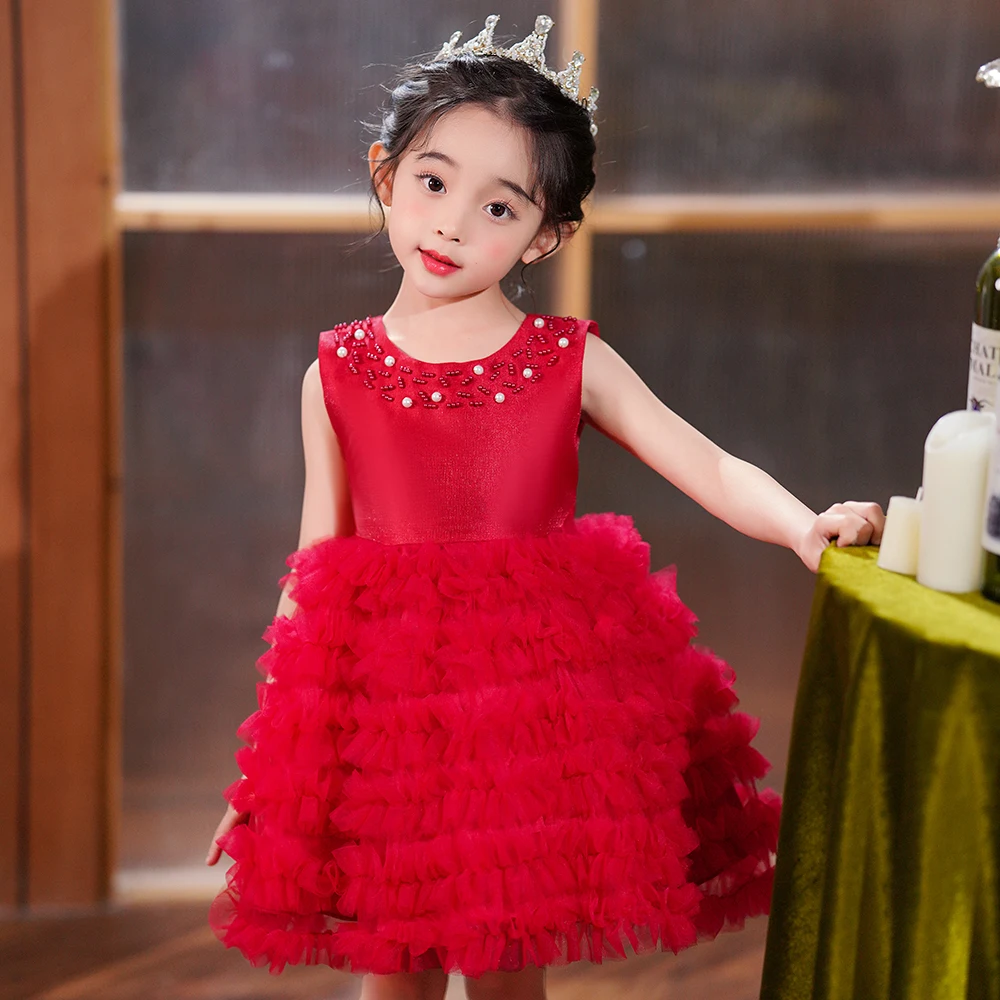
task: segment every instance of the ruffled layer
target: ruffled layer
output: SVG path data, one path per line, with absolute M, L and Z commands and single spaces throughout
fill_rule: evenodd
M 389 973 L 438 967 L 474 978 L 485 971 L 617 958 L 658 948 L 676 951 L 768 910 L 780 808 L 778 795 L 755 787 L 770 765 L 751 745 L 757 721 L 734 710 L 733 673 L 724 662 L 692 644 L 696 619 L 676 595 L 672 569 L 649 573 L 649 549 L 627 516 L 606 513 L 579 517 L 568 530 L 541 537 L 386 545 L 355 536 L 326 539 L 288 556 L 296 614 L 276 617 L 262 636 L 273 645 L 259 660 L 258 709 L 241 726 L 237 761 L 245 777 L 225 790 L 227 800 L 252 817 L 217 841 L 235 861 L 208 917 L 216 935 L 255 965 L 324 964 L 357 972 Z

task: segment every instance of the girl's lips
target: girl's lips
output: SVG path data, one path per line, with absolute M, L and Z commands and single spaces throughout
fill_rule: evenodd
M 450 274 L 459 269 L 459 266 L 443 255 L 438 255 L 430 251 L 421 249 L 420 252 L 422 260 L 426 269 L 432 273 L 440 275 L 445 275 Z

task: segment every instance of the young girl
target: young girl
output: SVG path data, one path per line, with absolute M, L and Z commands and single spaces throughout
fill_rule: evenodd
M 724 452 L 662 404 L 588 320 L 521 313 L 499 289 L 511 266 L 548 258 L 572 238 L 593 183 L 595 93 L 578 101 L 579 58 L 558 76 L 543 64 L 547 17 L 520 46 L 497 48 L 492 17 L 483 33 L 463 47 L 455 35 L 434 60 L 406 68 L 369 153 L 374 193 L 388 210 L 388 237 L 403 272 L 399 291 L 386 313 L 324 330 L 302 386 L 302 418 L 306 476 L 300 537 L 259 669 L 259 709 L 239 727 L 242 777 L 225 790 L 230 805 L 213 838 L 208 865 L 225 850 L 236 860 L 209 916 L 218 937 L 256 964 L 323 963 L 364 974 L 362 997 L 444 997 L 447 972 L 463 972 L 469 997 L 542 998 L 546 967 L 584 959 L 595 962 L 658 948 L 679 950 L 768 910 L 780 810 L 778 795 L 755 787 L 770 765 L 750 745 L 757 721 L 735 711 L 728 665 L 692 643 L 695 618 L 676 595 L 672 572 L 649 573 L 649 550 L 628 516 L 607 513 L 574 518 L 579 434 L 585 421 L 609 435 L 718 517 L 750 536 L 788 546 L 815 572 L 824 546 L 878 542 L 884 518 L 877 504 L 837 504 L 818 517 L 762 471 Z

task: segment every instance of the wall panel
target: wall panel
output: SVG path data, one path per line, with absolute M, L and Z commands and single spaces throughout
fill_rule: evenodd
M 0 907 L 17 903 L 21 848 L 23 733 L 21 724 L 22 676 L 26 651 L 23 608 L 25 499 L 23 489 L 23 420 L 21 390 L 23 380 L 20 211 L 18 63 L 20 54 L 15 52 L 15 12 L 11 0 L 0 3 L 0 632 L 7 638 L 0 664 L 0 759 L 3 763 L 0 802 Z
M 27 856 L 20 861 L 27 874 L 25 903 L 35 907 L 92 903 L 106 896 L 109 870 L 108 733 L 109 688 L 108 599 L 109 390 L 108 383 L 108 257 L 113 245 L 108 141 L 110 21 L 108 4 L 99 0 L 34 0 L 20 5 L 24 125 L 23 170 L 25 179 L 24 254 L 26 273 L 27 398 L 21 415 L 28 428 L 29 583 L 26 615 L 29 685 L 27 712 Z

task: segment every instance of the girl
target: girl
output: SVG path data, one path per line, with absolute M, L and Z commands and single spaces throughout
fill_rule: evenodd
M 677 596 L 670 571 L 649 572 L 649 551 L 628 516 L 604 513 L 575 518 L 578 441 L 584 421 L 612 437 L 714 514 L 748 535 L 790 547 L 815 572 L 824 546 L 878 542 L 884 518 L 877 504 L 842 503 L 817 516 L 758 468 L 727 454 L 662 404 L 588 320 L 521 313 L 500 291 L 510 267 L 548 258 L 572 238 L 593 183 L 595 91 L 581 104 L 576 95 L 580 57 L 559 76 L 543 65 L 547 17 L 522 44 L 503 50 L 492 43 L 495 18 L 465 47 L 454 36 L 435 59 L 406 68 L 369 152 L 373 190 L 388 213 L 388 237 L 403 272 L 399 291 L 386 313 L 324 330 L 302 386 L 302 416 L 306 477 L 300 536 L 259 668 L 258 709 L 240 728 L 242 777 L 225 790 L 229 807 L 213 838 L 208 865 L 225 850 L 236 860 L 209 916 L 216 934 L 255 964 L 323 963 L 364 974 L 362 997 L 443 997 L 449 971 L 464 973 L 468 997 L 542 998 L 547 966 L 664 948 L 676 951 L 768 910 L 780 808 L 778 796 L 755 786 L 770 765 L 750 745 L 757 721 L 733 710 L 732 673 L 724 662 L 692 644 L 695 618 Z

